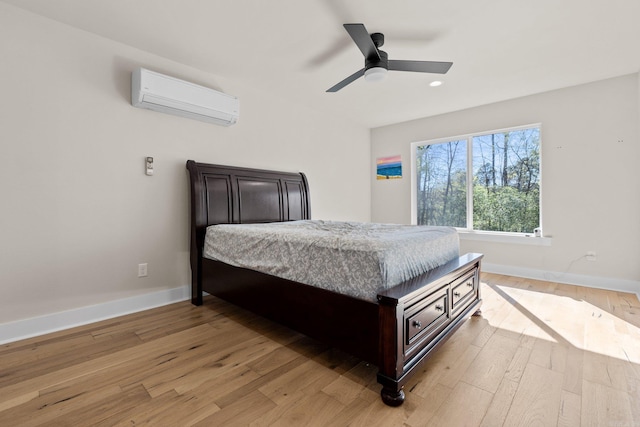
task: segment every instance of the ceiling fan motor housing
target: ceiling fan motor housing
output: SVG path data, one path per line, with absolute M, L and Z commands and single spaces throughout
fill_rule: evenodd
M 379 48 L 384 45 L 384 34 L 380 33 L 372 33 L 370 36 L 373 42 L 377 48 Z
M 381 50 L 378 50 L 380 58 L 365 58 L 365 71 L 371 68 L 378 67 L 388 69 L 388 57 L 387 53 Z
M 380 47 L 384 45 L 384 34 L 380 33 L 371 33 L 370 37 L 376 48 L 375 51 L 370 54 L 369 57 L 365 58 L 365 71 L 371 68 L 380 67 L 388 70 L 388 56 L 386 52 L 379 50 Z

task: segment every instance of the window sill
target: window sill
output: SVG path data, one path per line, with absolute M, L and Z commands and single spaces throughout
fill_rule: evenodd
M 531 234 L 508 233 L 492 232 L 486 232 L 463 230 L 458 230 L 460 240 L 481 241 L 503 243 L 542 246 L 551 246 L 552 241 L 552 237 L 535 237 Z

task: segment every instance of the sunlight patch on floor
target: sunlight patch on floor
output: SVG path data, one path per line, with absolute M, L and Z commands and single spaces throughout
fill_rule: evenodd
M 587 290 L 587 298 L 543 292 L 504 285 L 488 284 L 483 282 L 482 292 L 495 294 L 496 298 L 489 298 L 493 302 L 492 306 L 483 306 L 483 312 L 492 313 L 487 318 L 491 326 L 514 333 L 545 340 L 554 343 L 567 343 L 576 348 L 635 363 L 640 365 L 640 328 L 625 320 L 625 311 L 618 309 L 618 313 L 614 314 L 606 310 L 610 305 L 606 299 L 598 299 L 599 290 Z M 629 335 L 639 339 L 630 341 Z M 629 305 L 629 310 L 635 309 Z

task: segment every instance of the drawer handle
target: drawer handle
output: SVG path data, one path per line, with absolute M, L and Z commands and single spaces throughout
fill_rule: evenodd
M 468 282 L 465 284 L 469 287 L 473 287 L 473 282 Z
M 413 321 L 413 326 L 417 328 L 421 328 L 421 326 L 422 326 L 420 321 L 416 320 Z
M 460 297 L 460 293 L 458 292 L 454 292 L 454 296 L 456 297 Z
M 435 310 L 439 311 L 443 311 L 443 306 L 439 305 L 436 305 L 435 308 Z

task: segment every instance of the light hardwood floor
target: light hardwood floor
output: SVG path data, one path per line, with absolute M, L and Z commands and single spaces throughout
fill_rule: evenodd
M 640 303 L 634 295 L 483 273 L 483 316 L 469 319 L 406 386 L 406 403 L 398 408 L 386 407 L 380 400 L 375 367 L 210 296 L 201 308 L 184 302 L 57 333 L 0 346 L 0 426 L 139 426 L 305 425 L 332 426 L 582 426 L 640 427 Z

